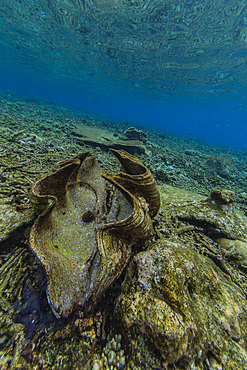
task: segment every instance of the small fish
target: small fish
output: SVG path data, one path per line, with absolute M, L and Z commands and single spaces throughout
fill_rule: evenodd
M 193 133 L 189 132 L 188 135 L 193 135 Z

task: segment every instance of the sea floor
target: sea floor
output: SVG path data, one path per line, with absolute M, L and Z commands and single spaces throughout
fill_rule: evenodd
M 1 233 L 7 233 L 6 222 L 10 211 L 10 218 L 20 219 L 30 207 L 28 194 L 33 183 L 39 178 L 49 173 L 56 162 L 73 156 L 83 151 L 90 150 L 92 154 L 96 154 L 98 159 L 103 162 L 106 169 L 116 164 L 109 152 L 110 147 L 122 148 L 137 154 L 143 163 L 151 170 L 158 184 L 168 184 L 179 188 L 183 188 L 206 196 L 212 188 L 225 188 L 234 192 L 236 196 L 236 206 L 247 213 L 247 152 L 239 151 L 229 148 L 223 148 L 211 146 L 199 141 L 170 135 L 146 128 L 141 128 L 147 135 L 147 143 L 137 141 L 128 146 L 128 140 L 123 133 L 133 124 L 126 122 L 121 123 L 101 120 L 90 115 L 75 111 L 43 101 L 36 101 L 2 94 L 0 102 L 1 111 L 0 116 L 0 201 L 5 213 L 4 220 L 0 220 Z M 124 139 L 127 145 L 116 145 L 116 143 L 124 143 Z
M 147 141 L 133 140 L 126 137 L 125 131 L 134 124 L 127 122 L 117 122 L 104 120 L 92 115 L 58 106 L 52 103 L 11 96 L 6 93 L 0 95 L 0 277 L 1 281 L 0 304 L 1 308 L 0 321 L 1 338 L 0 345 L 1 356 L 0 365 L 1 369 L 16 368 L 24 369 L 29 364 L 34 369 L 66 368 L 71 358 L 70 353 L 78 350 L 78 367 L 90 356 L 99 336 L 103 339 L 108 353 L 121 339 L 120 331 L 113 333 L 111 337 L 106 337 L 111 333 L 110 322 L 102 315 L 84 322 L 79 316 L 70 322 L 56 319 L 50 310 L 45 298 L 46 281 L 44 272 L 37 258 L 28 251 L 28 235 L 35 217 L 29 199 L 29 193 L 32 186 L 38 179 L 50 173 L 57 162 L 89 150 L 94 155 L 105 170 L 115 170 L 120 167 L 109 151 L 111 147 L 128 151 L 137 156 L 152 173 L 161 191 L 164 208 L 163 216 L 168 203 L 179 197 L 181 201 L 200 200 L 209 196 L 212 189 L 226 189 L 235 193 L 235 209 L 239 211 L 243 217 L 247 216 L 247 153 L 230 148 L 215 147 L 193 139 L 174 136 L 139 126 L 134 126 L 147 134 Z M 124 368 L 125 364 L 119 344 L 118 356 L 123 364 L 119 368 Z M 113 285 L 108 302 L 116 298 Z M 56 360 L 50 358 L 52 351 L 56 347 Z M 78 332 L 84 343 L 78 345 Z M 59 342 L 65 347 L 59 353 Z M 28 304 L 23 303 L 23 295 L 27 300 Z M 75 355 L 72 359 L 76 365 Z M 95 362 L 95 368 L 100 369 Z M 77 338 L 73 343 L 72 337 Z M 106 320 L 107 324 L 101 321 Z

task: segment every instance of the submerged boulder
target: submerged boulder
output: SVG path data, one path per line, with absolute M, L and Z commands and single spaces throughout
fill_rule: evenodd
M 115 317 L 125 336 L 128 346 L 131 369 L 169 369 L 174 367 L 184 369 L 245 369 L 247 362 L 246 342 L 247 334 L 247 312 L 246 289 L 247 285 L 246 268 L 246 221 L 234 208 L 234 194 L 227 190 L 213 190 L 208 198 L 193 196 L 187 192 L 167 186 L 165 196 L 161 187 L 160 190 L 163 201 L 159 217 L 159 222 L 156 226 L 156 241 L 149 244 L 149 249 L 136 255 L 127 268 L 125 279 L 122 285 L 121 293 L 116 302 Z M 234 240 L 238 234 L 242 240 Z M 166 197 L 170 190 L 172 198 Z M 222 238 L 213 239 L 221 234 Z
M 169 365 L 185 369 L 211 369 L 244 369 L 247 362 L 247 354 L 244 340 L 247 336 L 246 319 L 247 321 L 246 294 L 232 282 L 228 280 L 223 271 L 213 263 L 210 258 L 195 253 L 190 246 L 180 242 L 173 242 L 164 239 L 156 243 L 155 247 L 147 251 L 139 253 L 130 264 L 122 289 L 122 293 L 116 303 L 116 316 L 122 326 L 126 336 L 130 353 L 130 368 L 141 369 L 169 369 Z
M 124 133 L 125 136 L 130 140 L 136 140 L 140 141 L 144 143 L 146 143 L 147 139 L 147 134 L 141 130 L 139 130 L 134 127 L 129 127 Z

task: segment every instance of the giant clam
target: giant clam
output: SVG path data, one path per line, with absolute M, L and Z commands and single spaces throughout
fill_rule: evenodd
M 152 218 L 158 213 L 160 202 L 159 193 L 155 182 L 150 172 L 137 158 L 122 150 L 112 150 L 113 154 L 117 157 L 122 165 L 122 170 L 118 174 L 103 173 L 95 157 L 88 157 L 89 152 L 80 154 L 72 158 L 58 163 L 55 172 L 35 183 L 31 191 L 31 201 L 35 209 L 42 212 L 32 227 L 30 235 L 30 246 L 45 268 L 47 279 L 47 293 L 48 301 L 56 317 L 67 317 L 77 306 L 89 311 L 94 307 L 108 287 L 119 277 L 130 257 L 132 244 L 136 241 L 148 239 L 152 232 Z

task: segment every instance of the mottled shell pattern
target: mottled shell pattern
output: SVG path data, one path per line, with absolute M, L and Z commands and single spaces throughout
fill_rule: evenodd
M 158 213 L 160 205 L 159 193 L 155 182 L 150 172 L 137 158 L 122 150 L 112 150 L 113 154 L 118 158 L 122 166 L 121 172 L 114 174 L 108 172 L 103 173 L 95 157 L 88 157 L 89 152 L 82 153 L 70 159 L 58 163 L 55 167 L 55 172 L 35 183 L 31 191 L 30 199 L 36 212 L 40 214 L 33 226 L 30 235 L 30 246 L 45 268 L 47 279 L 47 293 L 48 301 L 56 317 L 66 317 L 78 306 L 86 310 L 92 309 L 98 302 L 105 291 L 119 276 L 130 258 L 132 245 L 135 241 L 148 239 L 152 233 L 152 218 Z

